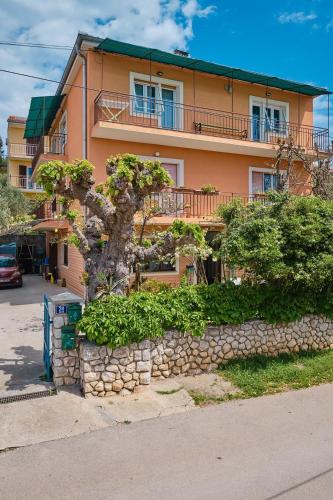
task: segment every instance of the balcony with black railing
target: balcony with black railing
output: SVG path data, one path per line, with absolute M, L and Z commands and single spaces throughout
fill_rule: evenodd
M 56 133 L 51 136 L 44 136 L 40 137 L 38 144 L 36 144 L 36 148 L 34 156 L 32 160 L 32 168 L 34 169 L 42 156 L 46 161 L 49 159 L 56 158 L 60 156 L 64 156 L 66 154 L 67 134 L 62 134 Z
M 218 207 L 222 204 L 226 204 L 236 199 L 238 200 L 245 206 L 252 202 L 257 202 L 263 204 L 268 204 L 267 194 L 264 193 L 250 194 L 234 192 L 215 192 L 207 193 L 200 190 L 181 188 L 170 188 L 158 193 L 153 193 L 146 198 L 145 210 L 149 209 L 154 217 L 160 217 L 164 216 L 174 218 L 207 218 L 216 219 L 215 215 Z
M 284 139 L 291 137 L 295 143 L 306 151 L 311 152 L 316 150 L 325 151 L 329 148 L 329 138 L 328 129 L 297 124 L 280 119 L 263 118 L 201 107 L 182 104 L 177 102 L 113 92 L 101 91 L 95 101 L 95 125 L 104 122 L 116 125 L 129 125 L 175 132 L 183 132 L 200 138 L 205 136 L 224 139 L 233 139 L 243 143 L 261 143 L 273 145 Z

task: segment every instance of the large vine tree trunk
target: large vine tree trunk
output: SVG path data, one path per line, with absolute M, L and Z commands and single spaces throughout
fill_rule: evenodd
M 87 287 L 87 300 L 91 301 L 105 293 L 124 294 L 128 288 L 131 274 L 138 262 L 155 260 L 166 255 L 170 256 L 179 247 L 196 244 L 204 246 L 204 238 L 197 226 L 194 232 L 191 224 L 179 223 L 176 232 L 169 230 L 158 235 L 149 248 L 142 246 L 142 238 L 135 242 L 135 214 L 142 209 L 146 198 L 151 192 L 159 192 L 172 182 L 168 173 L 158 162 L 141 161 L 135 155 L 125 155 L 108 159 L 106 167 L 107 179 L 106 183 L 93 190 L 94 181 L 92 174 L 93 166 L 85 160 L 68 164 L 56 161 L 43 164 L 38 169 L 38 180 L 48 192 L 62 196 L 63 215 L 70 223 L 75 237 L 74 241 L 84 259 L 84 281 Z M 76 199 L 83 209 L 79 212 L 70 209 Z M 89 213 L 84 219 L 82 213 Z

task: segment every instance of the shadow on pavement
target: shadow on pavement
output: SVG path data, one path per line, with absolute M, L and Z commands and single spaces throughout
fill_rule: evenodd
M 13 358 L 0 358 L 0 390 L 13 390 L 22 391 L 26 389 L 26 387 L 32 384 L 39 384 L 43 383 L 41 377 L 44 371 L 43 362 L 43 354 L 41 350 L 34 349 L 32 346 L 18 346 L 12 347 L 13 353 Z

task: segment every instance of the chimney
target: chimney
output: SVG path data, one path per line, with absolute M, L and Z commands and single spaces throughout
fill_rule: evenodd
M 184 57 L 189 57 L 189 53 L 186 51 L 178 49 L 175 49 L 174 52 L 175 55 L 178 55 Z

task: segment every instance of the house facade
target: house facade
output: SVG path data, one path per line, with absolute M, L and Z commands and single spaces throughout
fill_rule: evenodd
M 55 95 L 32 99 L 24 136 L 37 148 L 32 163 L 34 171 L 39 164 L 50 159 L 72 161 L 77 158 L 86 158 L 94 164 L 96 183 L 105 181 L 105 160 L 113 154 L 132 153 L 144 159 L 159 159 L 175 181 L 171 199 L 174 209 L 150 222 L 155 227 L 165 227 L 176 217 L 184 217 L 189 221 L 198 222 L 210 232 L 217 228 L 211 216 L 218 205 L 237 197 L 247 201 L 261 198 L 277 184 L 273 166 L 278 141 L 291 136 L 307 155 L 313 155 L 316 149 L 325 156 L 328 146 L 328 130 L 313 126 L 313 102 L 316 97 L 329 93 L 325 89 L 194 59 L 183 53 L 170 53 L 86 35 L 79 35 Z M 50 244 L 48 249 L 60 277 L 65 279 L 68 286 L 80 294 L 83 289 L 80 278 L 82 271 L 82 261 L 77 249 L 66 244 L 67 222 L 57 220 L 57 207 L 55 201 L 40 226 L 48 232 Z M 149 277 L 178 282 L 186 266 L 186 261 L 180 260 L 173 267 L 157 263 L 144 270 Z M 300 182 L 296 189 L 301 193 L 309 193 L 308 177 L 300 170 Z M 163 203 L 163 196 L 157 196 L 158 203 Z
M 29 143 L 29 140 L 25 139 L 24 136 L 26 121 L 26 117 L 9 116 L 7 120 L 7 144 L 8 166 L 7 170 L 10 184 L 19 189 L 28 197 L 32 197 L 42 190 L 32 179 L 32 160 L 36 152 L 36 145 Z

